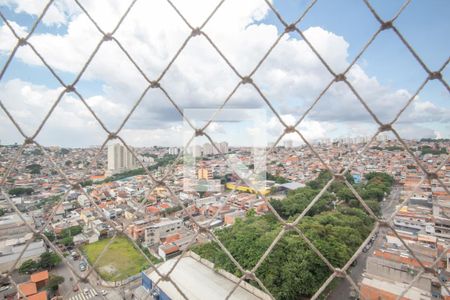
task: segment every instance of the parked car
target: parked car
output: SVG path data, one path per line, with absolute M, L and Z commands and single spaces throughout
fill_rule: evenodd
M 372 246 L 372 244 L 370 241 L 363 249 L 362 251 L 364 252 L 368 252 Z
M 107 291 L 103 290 L 101 290 L 101 294 L 104 296 L 105 296 L 109 293 Z
M 84 272 L 86 269 L 87 268 L 87 264 L 84 262 L 80 262 L 79 266 L 80 270 L 80 271 Z
M 75 251 L 73 251 L 71 252 L 71 256 L 74 260 L 78 260 L 80 257 L 80 255 Z
M 8 290 L 10 287 L 10 285 L 5 285 L 0 287 L 0 292 L 2 292 Z

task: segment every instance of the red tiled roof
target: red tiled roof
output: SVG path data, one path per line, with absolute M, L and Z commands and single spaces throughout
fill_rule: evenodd
M 45 280 L 47 280 L 49 278 L 49 274 L 47 270 L 43 271 L 31 274 L 30 281 L 36 283 Z
M 180 239 L 180 234 L 177 233 L 177 234 L 172 235 L 167 237 L 164 242 L 166 244 L 168 244 Z
M 158 213 L 160 211 L 159 208 L 158 208 L 154 206 L 148 206 L 147 208 L 147 212 L 152 213 Z
M 38 293 L 27 297 L 28 299 L 29 300 L 47 300 L 47 293 L 46 291 L 42 291 Z
M 166 253 L 164 254 L 170 254 L 175 252 L 179 250 L 179 247 L 176 245 L 173 245 L 173 246 L 162 250 Z
M 33 282 L 25 282 L 27 283 L 22 283 L 18 285 L 18 288 L 20 292 L 21 297 L 22 296 L 24 295 L 28 297 L 29 296 L 37 293 L 37 288 L 35 283 Z

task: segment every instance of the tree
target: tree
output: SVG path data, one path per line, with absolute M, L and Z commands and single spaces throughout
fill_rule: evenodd
M 275 183 L 282 184 L 289 182 L 287 179 L 281 176 L 271 174 L 271 173 L 266 172 L 265 176 L 267 180 L 275 181 Z
M 27 171 L 28 170 L 31 174 L 40 174 L 41 172 L 42 166 L 38 164 L 30 164 L 25 167 Z
M 331 273 L 328 267 L 322 261 L 294 231 L 288 231 L 280 240 L 266 259 L 257 270 L 256 275 L 277 299 L 292 300 L 311 296 L 329 276 Z M 369 234 L 374 221 L 362 210 L 347 207 L 334 211 L 328 211 L 312 216 L 306 216 L 298 226 L 310 240 L 327 258 L 335 266 L 342 267 Z M 269 214 L 259 217 L 253 217 L 237 220 L 233 226 L 222 229 L 215 232 L 220 240 L 240 264 L 246 269 L 252 268 L 267 249 L 280 230 L 280 225 L 274 216 Z M 193 247 L 193 251 L 214 263 L 216 268 L 221 268 L 237 276 L 243 276 L 216 242 L 211 242 Z
M 280 216 L 286 219 L 293 216 L 300 214 L 309 204 L 319 192 L 319 190 L 308 187 L 304 187 L 296 190 L 292 192 L 284 199 L 280 201 L 278 200 L 272 200 L 271 203 Z M 325 210 L 330 207 L 331 203 L 336 198 L 331 193 L 325 192 L 315 205 L 312 207 L 308 213 L 309 215 L 313 215 L 321 212 Z
M 0 209 L 0 217 L 4 215 L 5 213 L 5 209 L 1 208 Z
M 63 155 L 68 154 L 70 151 L 68 149 L 64 148 L 63 147 L 60 151 L 60 154 Z
M 34 148 L 31 152 L 32 155 L 42 155 L 43 154 L 41 150 L 37 148 L 35 150 Z
M 72 226 L 61 231 L 60 238 L 62 239 L 67 237 L 74 236 L 82 232 L 82 227 L 78 225 L 74 226 Z
M 7 192 L 11 195 L 14 196 L 31 195 L 34 191 L 32 188 L 24 188 L 18 187 L 16 188 L 11 189 Z
M 356 199 L 355 195 L 352 192 L 348 187 L 344 187 L 336 192 L 336 195 L 338 199 L 343 200 L 347 202 L 353 199 Z
M 93 181 L 89 179 L 90 180 L 88 180 L 83 181 L 79 184 L 83 187 L 89 186 L 93 184 Z
M 375 199 L 379 201 L 383 200 L 385 192 L 384 192 L 382 188 L 376 186 L 372 186 L 364 190 L 363 195 L 362 194 L 363 199 Z
M 35 261 L 31 259 L 25 260 L 22 264 L 18 269 L 19 273 L 25 274 L 29 274 L 34 272 L 39 269 L 39 264 Z
M 44 234 L 49 240 L 50 241 L 54 241 L 55 239 L 55 234 L 51 231 L 45 231 Z
M 61 259 L 56 253 L 47 251 L 47 252 L 42 253 L 40 256 L 39 264 L 40 268 L 45 269 L 52 269 L 56 266 L 61 263 L 62 260 Z
M 60 284 L 61 284 L 65 281 L 64 277 L 52 274 L 49 277 L 48 284 L 47 282 L 46 289 L 48 289 L 53 291 L 57 291 Z
M 69 236 L 65 237 L 59 241 L 62 245 L 66 246 L 66 247 L 74 245 L 73 244 L 73 237 Z
M 346 184 L 336 180 L 311 208 L 301 221 L 298 226 L 319 251 L 325 255 L 332 265 L 341 269 L 367 237 L 373 227 L 373 221 Z M 331 274 L 330 270 L 321 260 L 295 232 L 290 231 L 285 233 L 258 269 L 256 275 L 277 299 L 288 300 L 299 299 L 312 296 Z M 257 217 L 249 213 L 245 218 L 236 220 L 235 225 L 214 231 L 218 238 L 230 252 L 233 257 L 246 269 L 251 269 L 257 262 L 281 230 L 281 226 L 273 214 L 269 214 Z M 331 173 L 327 171 L 321 171 L 315 180 L 309 182 L 306 187 L 289 192 L 287 197 L 281 201 L 272 199 L 271 204 L 280 216 L 291 221 L 299 215 L 313 200 L 332 177 Z M 389 192 L 394 182 L 392 177 L 384 173 L 370 173 L 366 175 L 366 182 L 356 184 L 348 178 L 349 182 L 362 197 L 369 208 L 376 214 L 380 213 L 380 198 Z M 192 250 L 202 257 L 214 263 L 216 268 L 223 269 L 237 276 L 243 276 L 216 242 L 212 242 L 195 246 Z M 331 204 L 336 198 L 346 201 L 336 207 Z

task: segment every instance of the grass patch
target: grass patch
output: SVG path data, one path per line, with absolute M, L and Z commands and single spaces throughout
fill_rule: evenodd
M 98 274 L 106 281 L 117 281 L 125 279 L 142 271 L 148 268 L 149 264 L 145 257 L 141 254 L 127 238 L 122 236 L 117 236 L 100 259 L 95 268 Z M 95 261 L 106 245 L 110 242 L 111 238 L 103 239 L 97 242 L 82 246 L 81 250 L 82 250 L 89 263 L 93 265 Z

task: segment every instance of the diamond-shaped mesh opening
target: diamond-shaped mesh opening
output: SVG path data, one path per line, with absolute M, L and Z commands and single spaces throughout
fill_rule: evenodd
M 40 225 L 26 226 L 33 234 L 31 240 L 41 240 L 70 273 L 63 298 L 92 297 L 126 296 L 127 288 L 100 290 L 96 286 L 127 285 L 141 278 L 149 297 L 172 289 L 180 298 L 188 298 L 192 290 L 181 281 L 179 270 L 195 259 L 211 269 L 211 265 L 189 251 L 196 242 L 202 244 L 193 248 L 236 276 L 221 274 L 229 279 L 227 299 L 253 295 L 260 298 L 291 299 L 303 296 L 322 297 L 342 276 L 354 294 L 364 299 L 377 283 L 368 270 L 360 286 L 356 285 L 360 275 L 349 267 L 360 257 L 368 266 L 384 253 L 378 235 L 385 235 L 387 244 L 396 244 L 418 266 L 409 275 L 413 277 L 398 296 L 414 294 L 426 274 L 437 279 L 445 296 L 448 291 L 443 278 L 435 273 L 447 251 L 445 243 L 437 241 L 431 254 L 424 245 L 434 243 L 429 239 L 414 246 L 411 236 L 395 228 L 399 216 L 408 212 L 413 193 L 420 189 L 431 195 L 431 202 L 436 206 L 434 227 L 441 231 L 448 227 L 440 220 L 446 215 L 448 196 L 448 154 L 427 156 L 423 152 L 437 151 L 449 144 L 427 146 L 404 139 L 404 126 L 413 115 L 407 109 L 425 108 L 419 98 L 439 95 L 428 90 L 431 81 L 440 87 L 447 98 L 449 88 L 445 78 L 447 61 L 429 68 L 415 49 L 416 39 L 411 44 L 396 25 L 411 1 L 392 3 L 383 8 L 364 0 L 364 14 L 373 14 L 374 32 L 365 32 L 361 50 L 350 50 L 350 62 L 344 54 L 336 65 L 330 47 L 316 42 L 317 29 L 305 28 L 314 18 L 312 12 L 322 10 L 315 1 L 289 12 L 268 1 L 247 4 L 238 11 L 230 10 L 232 0 L 202 6 L 168 1 L 155 5 L 152 12 L 164 19 L 175 18 L 184 26 L 168 27 L 160 36 L 171 36 L 170 47 L 145 52 L 148 42 L 157 36 L 143 32 L 138 44 L 131 38 L 133 13 L 141 25 L 148 16 L 140 0 L 106 7 L 101 3 L 51 1 L 39 7 L 14 7 L 19 13 L 22 9 L 31 17 L 19 26 L 11 19 L 12 7 L 1 9 L 1 33 L 8 41 L 2 49 L 1 89 L 5 89 L 17 72 L 30 64 L 31 75 L 39 67 L 33 86 L 17 86 L 1 98 L 2 120 L 16 128 L 23 138 L 1 161 L 1 188 L 7 212 L 22 218 L 27 212 L 10 197 L 21 176 L 29 171 L 44 173 L 59 182 L 51 185 L 52 194 L 36 201 L 44 215 Z M 154 96 L 167 102 L 158 109 L 173 108 L 185 120 L 193 135 L 203 136 L 213 146 L 218 144 L 217 123 L 213 119 L 200 129 L 183 115 L 186 99 L 202 97 L 220 111 L 224 107 L 242 104 L 268 108 L 275 123 L 282 125 L 275 142 L 268 150 L 270 171 L 287 169 L 276 160 L 290 146 L 285 140 L 292 134 L 301 140 L 301 154 L 317 161 L 304 164 L 305 172 L 291 176 L 306 182 L 317 177 L 320 170 L 333 171 L 304 199 L 308 204 L 301 212 L 282 217 L 273 201 L 262 192 L 255 190 L 253 196 L 269 213 L 248 209 L 243 216 L 230 216 L 231 227 L 214 229 L 213 221 L 228 207 L 236 204 L 241 196 L 236 187 L 216 198 L 216 203 L 204 212 L 210 219 L 202 220 L 196 200 L 206 195 L 184 192 L 179 188 L 183 178 L 181 167 L 182 151 L 157 151 L 132 147 L 133 118 L 139 123 L 145 117 L 136 112 Z M 307 117 L 316 117 L 326 109 L 333 111 L 333 102 L 327 99 L 334 89 L 341 89 L 353 99 L 352 106 L 342 102 L 350 120 L 358 108 L 365 114 L 365 126 L 375 126 L 372 137 L 361 147 L 353 147 L 335 157 L 305 134 Z M 379 41 L 400 47 L 403 53 L 393 71 L 401 71 L 405 56 L 423 71 L 414 72 L 414 79 L 405 83 L 410 92 L 399 92 L 400 102 L 392 109 L 394 118 L 384 118 L 382 109 L 391 97 L 372 99 L 356 76 Z M 66 105 L 83 105 L 80 114 L 95 130 L 95 142 L 102 144 L 84 156 L 77 155 L 77 150 L 47 148 L 46 133 L 51 123 L 71 122 L 74 116 L 63 114 Z M 392 174 L 407 187 L 402 195 L 396 187 L 373 188 L 374 181 L 392 180 L 377 173 L 361 172 L 357 183 L 358 163 L 381 151 L 394 155 L 407 164 L 405 175 L 399 170 Z M 39 90 L 40 76 L 45 73 L 54 83 L 44 100 L 50 103 L 36 124 L 27 127 L 27 114 L 36 114 L 32 107 L 14 110 L 15 92 Z M 292 84 L 292 90 L 302 87 L 302 74 L 295 73 L 297 50 L 306 53 L 319 80 L 312 92 L 297 99 L 302 103 L 290 108 L 277 98 L 296 99 L 298 95 L 283 92 Z M 74 23 L 90 20 L 85 27 L 61 30 L 62 40 L 89 32 L 89 42 L 61 49 L 46 43 L 45 28 L 58 33 L 58 25 L 70 21 Z M 129 173 L 101 174 L 114 159 L 105 149 L 116 146 L 135 170 Z M 246 30 L 236 41 L 246 40 L 247 55 L 236 54 L 229 50 L 234 27 Z M 252 10 L 250 21 L 230 24 L 227 34 L 220 33 L 228 15 L 245 12 L 247 8 Z M 47 171 L 23 161 L 30 149 L 41 152 Z M 201 78 L 200 92 L 187 97 L 173 87 L 191 84 L 194 78 Z M 286 77 L 288 86 L 272 88 L 270 76 L 258 75 L 265 72 Z M 80 53 L 68 56 L 70 64 L 52 58 L 62 52 L 69 52 L 81 46 Z M 162 265 L 162 274 L 154 267 L 167 253 L 180 255 Z M 295 266 L 274 265 L 282 257 L 296 259 Z M 184 237 L 173 253 L 172 232 Z M 201 67 L 212 59 L 223 67 L 216 70 Z M 312 276 L 315 269 L 321 270 L 320 278 L 296 277 L 297 272 Z M 269 34 L 252 39 L 256 28 L 265 28 Z M 196 64 L 189 76 L 182 75 L 186 68 L 186 61 Z M 207 76 L 223 78 L 220 86 L 213 86 Z M 246 91 L 232 99 L 243 83 L 254 92 Z M 294 291 L 286 289 L 303 281 L 309 285 Z M 274 26 L 267 26 L 261 22 L 267 14 Z M 15 286 L 22 281 L 11 276 L 7 279 Z M 219 150 L 217 156 L 225 160 L 227 151 Z M 371 253 L 371 247 L 377 248 L 369 261 L 364 253 Z M 156 89 L 160 95 L 148 95 L 149 89 Z M 116 114 L 113 127 L 108 114 Z M 133 73 L 134 77 L 125 81 L 125 75 Z M 287 276 L 282 286 L 276 282 Z M 280 142 L 285 143 L 285 149 L 279 150 Z M 93 239 L 84 235 L 94 231 Z M 381 34 L 391 39 L 383 42 Z M 153 57 L 141 58 L 143 52 Z M 196 50 L 196 42 L 204 45 Z M 99 90 L 105 95 L 96 98 Z M 241 69 L 251 73 L 241 75 Z M 204 55 L 204 47 L 211 55 Z M 387 134 L 391 139 L 379 138 Z
M 365 46 L 369 42 L 369 38 L 378 30 L 379 25 L 375 19 L 371 16 L 370 12 L 365 5 L 363 1 L 341 3 L 325 0 L 327 1 L 317 1 L 305 16 L 303 20 L 298 27 L 308 35 L 308 31 L 316 32 L 315 37 L 312 33 L 310 43 L 316 47 L 317 51 L 321 54 L 326 56 L 326 60 L 335 71 L 340 73 L 345 71 Z M 360 22 L 364 22 L 364 28 L 360 28 L 361 35 L 357 37 L 350 43 L 345 43 L 345 37 L 349 35 Z M 325 47 L 317 37 L 323 35 L 327 35 L 329 41 L 336 45 L 336 51 L 330 51 L 331 47 Z M 326 17 L 327 12 L 332 11 L 339 22 L 336 22 L 332 19 Z
M 430 69 L 438 69 L 447 58 L 446 56 L 437 55 L 431 55 L 426 51 L 425 46 L 422 42 L 426 39 L 432 45 L 434 49 L 441 49 L 445 46 L 441 38 L 443 35 L 441 24 L 446 19 L 442 11 L 442 3 L 433 3 L 433 5 L 421 8 L 416 3 L 412 2 L 399 17 L 396 22 L 398 30 L 423 60 Z M 420 29 L 414 31 L 407 25 L 413 20 L 419 24 L 420 24 Z M 437 34 L 432 38 L 425 33 L 430 30 L 435 30 Z M 413 14 L 419 10 L 420 9 L 424 12 L 413 18 Z M 428 16 L 428 11 L 434 11 L 435 13 L 432 18 Z

